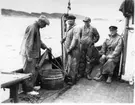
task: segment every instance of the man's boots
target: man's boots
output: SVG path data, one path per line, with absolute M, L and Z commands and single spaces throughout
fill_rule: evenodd
M 99 81 L 101 81 L 103 79 L 103 75 L 98 76 L 100 77 L 94 77 L 94 80 Z
M 88 80 L 92 80 L 92 78 L 90 74 L 87 74 L 87 78 Z
M 94 78 L 94 80 L 99 81 L 103 80 L 104 76 L 99 72 L 99 74 L 98 72 Z
M 112 81 L 112 76 L 108 76 L 107 81 L 106 79 L 106 83 L 109 83 L 109 85 Z

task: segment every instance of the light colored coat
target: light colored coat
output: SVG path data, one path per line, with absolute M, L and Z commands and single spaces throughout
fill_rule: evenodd
M 65 43 L 65 63 L 67 72 L 70 77 L 72 77 L 73 81 L 75 80 L 75 76 L 77 75 L 78 71 L 79 64 L 80 54 L 80 28 L 75 25 L 73 26 L 68 28 L 66 34 L 66 39 L 64 45 Z M 70 53 L 68 54 L 66 50 L 68 49 L 72 49 Z
M 120 57 L 123 46 L 123 41 L 121 36 L 117 34 L 113 35 L 115 36 L 109 36 L 109 39 L 106 39 L 105 42 L 104 42 L 101 50 L 100 53 L 105 55 L 110 57 L 108 58 L 102 58 L 101 56 L 100 61 L 102 65 L 101 70 L 102 74 L 106 74 L 113 75 L 114 71 L 114 70 L 116 66 L 120 60 Z
M 70 49 L 79 48 L 80 44 L 79 46 L 80 42 L 80 28 L 75 25 L 71 26 L 73 27 L 68 27 L 66 34 L 66 39 L 64 45 L 65 43 L 65 48 L 67 49 L 72 48 Z
M 100 52 L 101 53 L 105 55 L 109 55 L 113 57 L 112 58 L 116 60 L 117 61 L 118 61 L 122 50 L 123 44 L 123 40 L 121 36 L 117 34 L 114 36 L 108 36 L 110 37 L 106 39 L 102 46 L 102 48 Z

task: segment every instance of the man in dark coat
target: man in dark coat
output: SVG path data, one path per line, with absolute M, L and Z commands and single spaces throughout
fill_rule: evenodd
M 99 39 L 99 34 L 96 28 L 90 25 L 91 21 L 92 20 L 88 17 L 85 17 L 84 21 L 83 19 L 84 25 L 85 26 L 81 27 L 81 39 L 80 43 L 81 57 L 79 71 L 80 77 L 83 76 L 85 76 L 89 78 L 87 79 L 91 79 L 90 72 L 91 71 L 89 67 L 90 67 L 89 65 L 89 61 L 90 60 L 86 59 L 90 57 L 86 57 L 87 55 L 91 56 L 93 52 L 92 53 L 90 52 L 89 54 L 88 49 L 91 49 L 92 52 L 93 51 L 95 50 L 92 50 L 93 47 L 94 49 L 93 45 L 94 47 L 94 43 L 96 43 Z
M 117 34 L 117 27 L 115 26 L 110 26 L 109 29 L 110 31 L 109 38 L 105 40 L 105 42 L 103 44 L 102 48 L 100 52 L 102 55 L 100 59 L 101 67 L 99 73 L 96 75 L 95 80 L 101 80 L 104 76 L 106 73 L 108 76 L 107 81 L 105 82 L 110 83 L 112 82 L 112 79 L 113 73 L 117 63 L 119 62 L 122 49 L 123 45 L 123 41 L 121 36 Z
M 40 48 L 45 49 L 48 47 L 41 41 L 40 32 L 40 28 L 43 28 L 50 24 L 49 20 L 45 17 L 47 16 L 41 15 L 38 20 L 39 21 L 37 21 L 33 24 L 27 27 L 27 29 L 26 29 L 22 44 L 21 49 L 21 54 L 23 57 L 23 64 L 24 62 L 23 71 L 25 73 L 32 73 L 32 74 L 31 78 L 24 81 L 23 85 L 23 89 L 25 92 L 29 92 L 32 91 L 35 85 L 35 83 L 37 79 L 37 73 L 38 75 L 36 68 L 37 66 L 38 68 L 37 62 L 38 64 L 38 60 L 41 55 L 41 53 Z

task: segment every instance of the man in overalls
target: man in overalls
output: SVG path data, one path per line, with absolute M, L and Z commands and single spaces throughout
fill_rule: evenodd
M 90 25 L 91 21 L 92 20 L 88 17 L 87 17 L 83 20 L 84 24 L 84 25 L 81 29 L 81 39 L 80 44 L 81 56 L 79 68 L 79 72 L 80 76 L 79 74 L 80 77 L 85 76 L 89 79 L 91 79 L 90 73 L 91 71 L 91 67 L 89 65 L 89 59 L 86 58 L 90 58 L 86 56 L 88 55 L 91 56 L 90 54 L 94 53 L 92 52 L 93 53 L 89 52 L 88 53 L 88 49 L 92 49 L 94 45 L 94 43 L 96 43 L 99 39 L 99 34 L 97 30 L 97 29 Z
M 62 43 L 64 43 L 65 53 L 65 63 L 67 75 L 70 78 L 67 83 L 70 85 L 72 85 L 76 83 L 76 78 L 78 74 L 79 61 L 80 57 L 80 29 L 76 26 L 75 21 L 76 17 L 73 15 L 69 15 L 67 19 L 68 26 L 65 37 L 63 38 Z

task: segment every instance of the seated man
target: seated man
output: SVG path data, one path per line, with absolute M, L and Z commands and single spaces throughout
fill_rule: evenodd
M 123 41 L 121 36 L 117 34 L 117 27 L 115 26 L 111 26 L 109 27 L 110 33 L 109 38 L 104 41 L 106 42 L 104 42 L 100 52 L 102 55 L 100 59 L 100 64 L 101 64 L 99 72 L 94 79 L 97 80 L 101 80 L 104 76 L 106 73 L 108 76 L 107 81 L 105 82 L 110 83 L 112 82 L 112 76 L 117 63 L 119 62 L 120 58 L 121 50 L 122 52 Z

